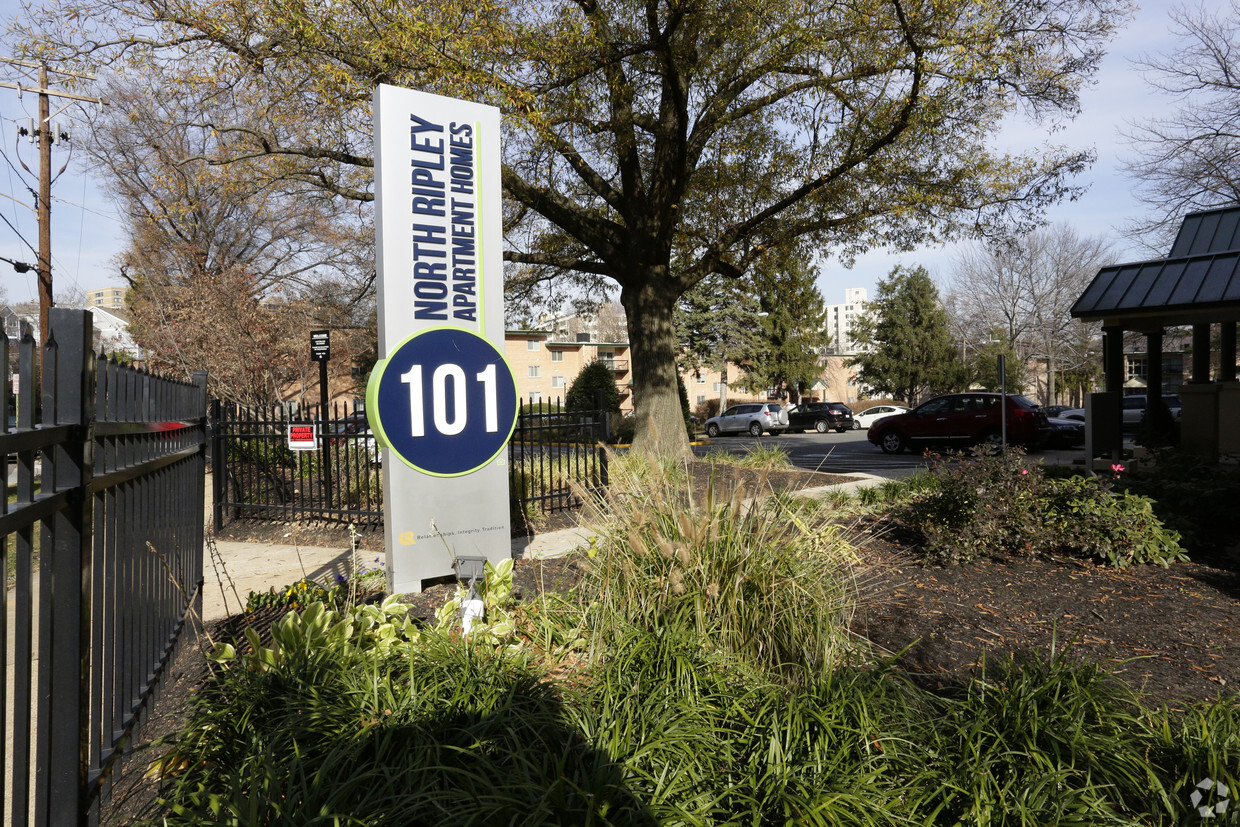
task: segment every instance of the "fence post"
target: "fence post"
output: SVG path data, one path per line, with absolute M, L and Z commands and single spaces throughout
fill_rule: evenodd
M 212 486 L 213 499 L 212 504 L 212 518 L 213 532 L 217 535 L 222 531 L 223 515 L 223 505 L 226 494 L 226 485 L 227 467 L 226 450 L 221 419 L 223 415 L 223 407 L 220 399 L 213 399 L 210 404 L 209 435 L 211 448 Z
M 65 505 L 52 517 L 52 606 L 40 618 L 51 625 L 50 651 L 41 654 L 51 663 L 49 692 L 57 713 L 38 725 L 48 727 L 48 824 L 65 825 L 83 823 L 87 806 L 86 781 L 89 762 L 89 691 L 91 604 L 91 510 L 87 494 L 93 462 L 93 382 L 95 378 L 91 323 L 89 311 L 53 308 L 49 312 L 49 338 L 54 342 L 44 354 L 44 393 L 53 392 L 54 425 L 71 425 L 69 437 L 51 451 L 51 469 L 45 460 L 43 474 L 44 497 L 50 479 L 53 497 L 64 493 Z M 45 422 L 51 412 L 44 406 Z M 54 387 L 47 384 L 54 376 Z
M 610 412 L 607 408 L 606 395 L 602 388 L 596 391 L 595 403 L 596 415 L 595 421 L 597 425 L 601 424 L 601 436 L 595 437 L 606 444 L 610 439 Z
M 196 490 L 195 497 L 197 503 L 202 504 L 205 498 L 205 474 L 211 425 L 211 421 L 204 421 L 202 439 L 195 472 Z M 208 372 L 204 370 L 196 370 L 192 376 L 195 389 L 192 396 L 194 417 L 204 417 L 212 405 L 207 393 Z M 200 584 L 204 580 L 202 557 L 205 541 L 205 528 L 200 510 L 196 528 L 192 543 L 197 552 L 193 557 L 196 568 L 192 570 Z M 193 607 L 198 617 L 202 617 L 203 589 L 198 587 Z M 212 521 L 214 525 L 214 516 L 218 501 L 213 497 L 213 508 Z M 177 412 L 183 416 L 189 412 Z M 212 484 L 214 489 L 215 482 L 213 474 Z

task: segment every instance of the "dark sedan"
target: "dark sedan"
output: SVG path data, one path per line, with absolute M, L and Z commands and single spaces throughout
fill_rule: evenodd
M 1034 448 L 1042 445 L 1051 432 L 1046 416 L 1032 401 L 1021 395 L 1006 394 L 1006 419 L 1001 415 L 1003 398 L 999 393 L 971 392 L 937 397 L 906 413 L 883 418 L 870 427 L 867 433 L 868 440 L 887 453 L 898 453 L 906 449 L 929 445 L 943 445 L 965 447 L 981 444 L 1001 444 L 1005 424 L 1007 442 Z
M 800 432 L 811 429 L 823 434 L 832 429 L 841 434 L 853 427 L 852 410 L 842 403 L 829 402 L 825 403 L 804 403 L 788 410 L 789 423 L 788 432 Z
M 1043 446 L 1049 448 L 1071 448 L 1081 446 L 1085 443 L 1085 425 L 1083 421 L 1072 419 L 1064 419 L 1051 416 L 1047 421 L 1052 429 Z

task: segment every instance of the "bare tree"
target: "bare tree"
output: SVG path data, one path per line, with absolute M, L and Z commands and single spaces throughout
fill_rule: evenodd
M 954 317 L 953 330 L 968 336 L 987 336 L 962 340 L 962 345 L 982 345 L 997 332 L 1022 361 L 1037 360 L 1046 364 L 1047 382 L 1044 401 L 1049 405 L 1055 398 L 1055 374 L 1062 367 L 1079 368 L 1084 354 L 1092 354 L 1097 332 L 1070 317 L 1070 309 L 1100 268 L 1113 260 L 1110 243 L 1105 238 L 1080 236 L 1070 225 L 1056 224 L 997 245 L 968 247 L 957 260 L 951 284 L 950 299 L 944 303 Z
M 1125 163 L 1126 170 L 1138 182 L 1137 195 L 1151 209 L 1148 217 L 1132 222 L 1124 232 L 1154 252 L 1167 250 L 1184 213 L 1240 201 L 1240 0 L 1231 0 L 1224 8 L 1178 6 L 1171 11 L 1171 30 L 1178 42 L 1174 51 L 1142 58 L 1134 62 L 1151 86 L 1174 97 L 1179 105 L 1169 117 L 1153 119 L 1133 125 L 1125 135 L 1136 156 Z
M 362 329 L 373 305 L 373 233 L 369 224 L 345 203 L 301 182 L 282 178 L 271 157 L 220 166 L 207 161 L 223 138 L 193 121 L 221 110 L 244 119 L 244 105 L 226 88 L 209 86 L 153 88 L 112 75 L 99 82 L 112 104 L 94 117 L 86 152 L 124 217 L 128 242 L 115 264 L 131 288 L 132 332 L 148 363 L 188 375 L 200 367 L 209 370 L 212 392 L 234 401 L 254 403 L 276 400 L 305 383 L 307 330 L 317 327 Z M 337 356 L 348 349 L 337 335 Z
M 618 301 L 608 301 L 601 304 L 598 309 L 597 318 L 599 341 L 615 343 L 628 341 L 627 323 L 623 306 Z

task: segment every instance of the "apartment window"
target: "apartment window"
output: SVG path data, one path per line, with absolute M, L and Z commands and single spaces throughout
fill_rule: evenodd
M 564 352 L 560 350 L 551 350 L 551 362 L 564 362 Z
M 561 388 L 565 387 L 565 377 L 561 376 L 553 376 L 551 380 L 551 384 L 552 388 Z
M 538 340 L 534 339 L 527 339 L 527 351 L 538 351 Z
M 539 404 L 541 401 L 541 393 L 538 391 L 532 391 L 529 395 L 529 400 L 530 404 L 535 405 Z
M 1139 358 L 1129 357 L 1127 361 L 1127 379 L 1144 379 L 1148 376 L 1147 358 Z
M 541 366 L 537 365 L 529 365 L 528 368 L 528 376 L 531 378 L 535 378 L 540 377 L 541 371 Z
M 697 384 L 705 384 L 706 381 L 703 375 L 699 371 L 696 375 L 696 380 Z
M 717 393 L 722 390 L 722 382 L 715 382 L 713 386 L 713 390 Z
M 696 404 L 701 405 L 706 402 L 706 395 L 698 395 L 696 399 Z

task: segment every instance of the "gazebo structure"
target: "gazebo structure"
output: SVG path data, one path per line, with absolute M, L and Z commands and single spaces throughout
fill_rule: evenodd
M 1103 444 L 1118 456 L 1124 374 L 1123 335 L 1126 330 L 1142 333 L 1148 340 L 1147 410 L 1153 412 L 1161 402 L 1163 333 L 1167 327 L 1192 326 L 1191 377 L 1181 388 L 1181 449 L 1216 459 L 1221 454 L 1240 454 L 1240 384 L 1237 380 L 1236 330 L 1240 315 L 1240 205 L 1187 214 L 1167 259 L 1103 267 L 1070 311 L 1074 318 L 1102 323 L 1106 393 L 1095 395 L 1093 425 Z M 1210 375 L 1213 326 L 1218 325 L 1219 360 L 1217 373 Z

